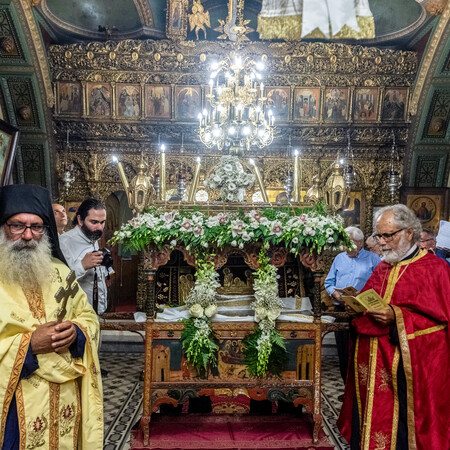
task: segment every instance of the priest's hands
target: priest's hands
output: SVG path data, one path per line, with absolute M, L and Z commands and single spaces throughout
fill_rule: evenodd
M 380 310 L 368 310 L 367 309 L 366 314 L 370 316 L 379 323 L 381 324 L 388 325 L 395 321 L 395 315 L 393 309 L 390 307 Z
M 69 346 L 75 341 L 77 335 L 75 326 L 69 321 L 58 323 L 54 321 L 39 325 L 32 334 L 31 343 L 33 354 L 41 354 L 54 352 L 58 353 L 62 353 L 68 350 Z

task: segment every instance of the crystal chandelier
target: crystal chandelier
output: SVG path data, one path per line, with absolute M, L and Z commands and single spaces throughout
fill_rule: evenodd
M 263 61 L 256 62 L 248 57 L 243 59 L 235 52 L 231 52 L 230 56 L 219 62 L 214 62 L 211 66 L 209 92 L 206 96 L 208 107 L 198 115 L 200 140 L 209 148 L 216 147 L 220 150 L 226 149 L 231 153 L 242 153 L 244 149 L 249 150 L 252 145 L 261 149 L 272 143 L 274 134 L 274 116 L 272 111 L 268 106 L 268 99 L 265 95 L 264 85 L 261 81 L 260 71 L 264 69 Z

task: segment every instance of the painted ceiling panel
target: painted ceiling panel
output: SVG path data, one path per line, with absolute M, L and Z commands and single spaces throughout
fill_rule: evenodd
M 47 0 L 46 4 L 49 10 L 60 20 L 76 27 L 87 29 L 94 32 L 98 32 L 98 26 L 114 26 L 121 32 L 131 31 L 141 27 L 141 22 L 133 0 L 63 0 Z

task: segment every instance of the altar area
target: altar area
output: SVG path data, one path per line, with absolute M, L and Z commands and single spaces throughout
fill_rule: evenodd
M 145 350 L 143 412 L 136 438 L 144 448 L 152 448 L 152 416 L 164 410 L 166 404 L 184 413 L 196 410 L 195 404 L 206 400 L 206 410 L 214 415 L 229 414 L 236 416 L 247 414 L 251 417 L 256 403 L 269 402 L 273 414 L 281 403 L 292 404 L 294 408 L 303 406 L 308 419 L 295 422 L 309 432 L 309 445 L 322 445 L 321 384 L 322 335 L 344 326 L 334 323 L 334 317 L 322 313 L 320 284 L 329 255 L 341 245 L 351 245 L 343 228 L 342 219 L 328 214 L 324 206 L 284 209 L 252 209 L 241 204 L 238 210 L 225 205 L 221 213 L 186 208 L 174 211 L 152 210 L 138 214 L 116 233 L 116 241 L 128 247 L 141 250 L 139 295 L 147 315 Z M 177 281 L 179 302 L 175 305 L 157 303 L 158 281 L 169 266 L 169 278 Z M 169 283 L 168 292 L 176 286 Z

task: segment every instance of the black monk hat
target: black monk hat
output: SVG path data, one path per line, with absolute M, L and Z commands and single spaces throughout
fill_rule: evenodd
M 49 191 L 47 189 L 37 185 L 18 184 L 5 186 L 0 189 L 0 225 L 5 224 L 8 219 L 16 214 L 26 213 L 38 215 L 47 227 L 47 233 L 51 243 L 52 255 L 67 264 L 59 246 L 59 240 Z

